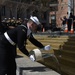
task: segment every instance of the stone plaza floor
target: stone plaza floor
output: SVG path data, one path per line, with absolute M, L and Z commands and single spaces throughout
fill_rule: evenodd
M 45 66 L 37 62 L 35 62 L 31 61 L 28 57 L 24 56 L 24 57 L 20 55 L 20 57 L 19 55 L 16 59 L 17 67 L 17 75 L 60 75 L 60 74 L 49 68 L 48 68 Z

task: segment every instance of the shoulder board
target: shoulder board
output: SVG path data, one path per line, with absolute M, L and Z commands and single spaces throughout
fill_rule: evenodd
M 26 28 L 28 28 L 24 25 L 19 25 L 25 27 Z

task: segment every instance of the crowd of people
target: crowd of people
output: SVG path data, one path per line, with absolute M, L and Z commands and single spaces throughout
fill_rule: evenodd
M 63 18 L 60 18 L 62 22 L 62 27 L 61 27 L 63 31 L 65 28 L 65 26 L 67 23 L 69 32 L 71 28 L 72 23 L 73 24 L 73 28 L 75 31 L 75 17 L 71 12 L 69 18 L 65 17 L 67 16 L 63 16 Z
M 27 22 L 29 20 L 26 18 L 24 18 L 24 20 L 20 18 L 16 19 L 15 17 L 11 18 L 5 18 L 1 21 L 0 28 L 0 34 L 1 34 L 8 30 L 16 27 Z

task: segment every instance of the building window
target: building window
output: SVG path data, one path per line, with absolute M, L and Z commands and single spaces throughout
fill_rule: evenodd
M 63 10 L 63 6 L 62 5 L 61 10 Z
M 63 2 L 63 0 L 60 1 Z
M 54 15 L 51 15 L 51 22 L 52 26 L 55 26 L 56 24 L 56 14 L 52 14 Z

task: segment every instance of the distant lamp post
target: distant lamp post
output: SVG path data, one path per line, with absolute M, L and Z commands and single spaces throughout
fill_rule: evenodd
M 74 15 L 74 0 L 70 0 L 71 4 L 70 6 L 72 14 Z
M 74 0 L 68 0 L 68 18 L 70 15 L 71 12 L 74 16 Z
M 74 0 L 73 1 L 73 16 L 74 14 Z

